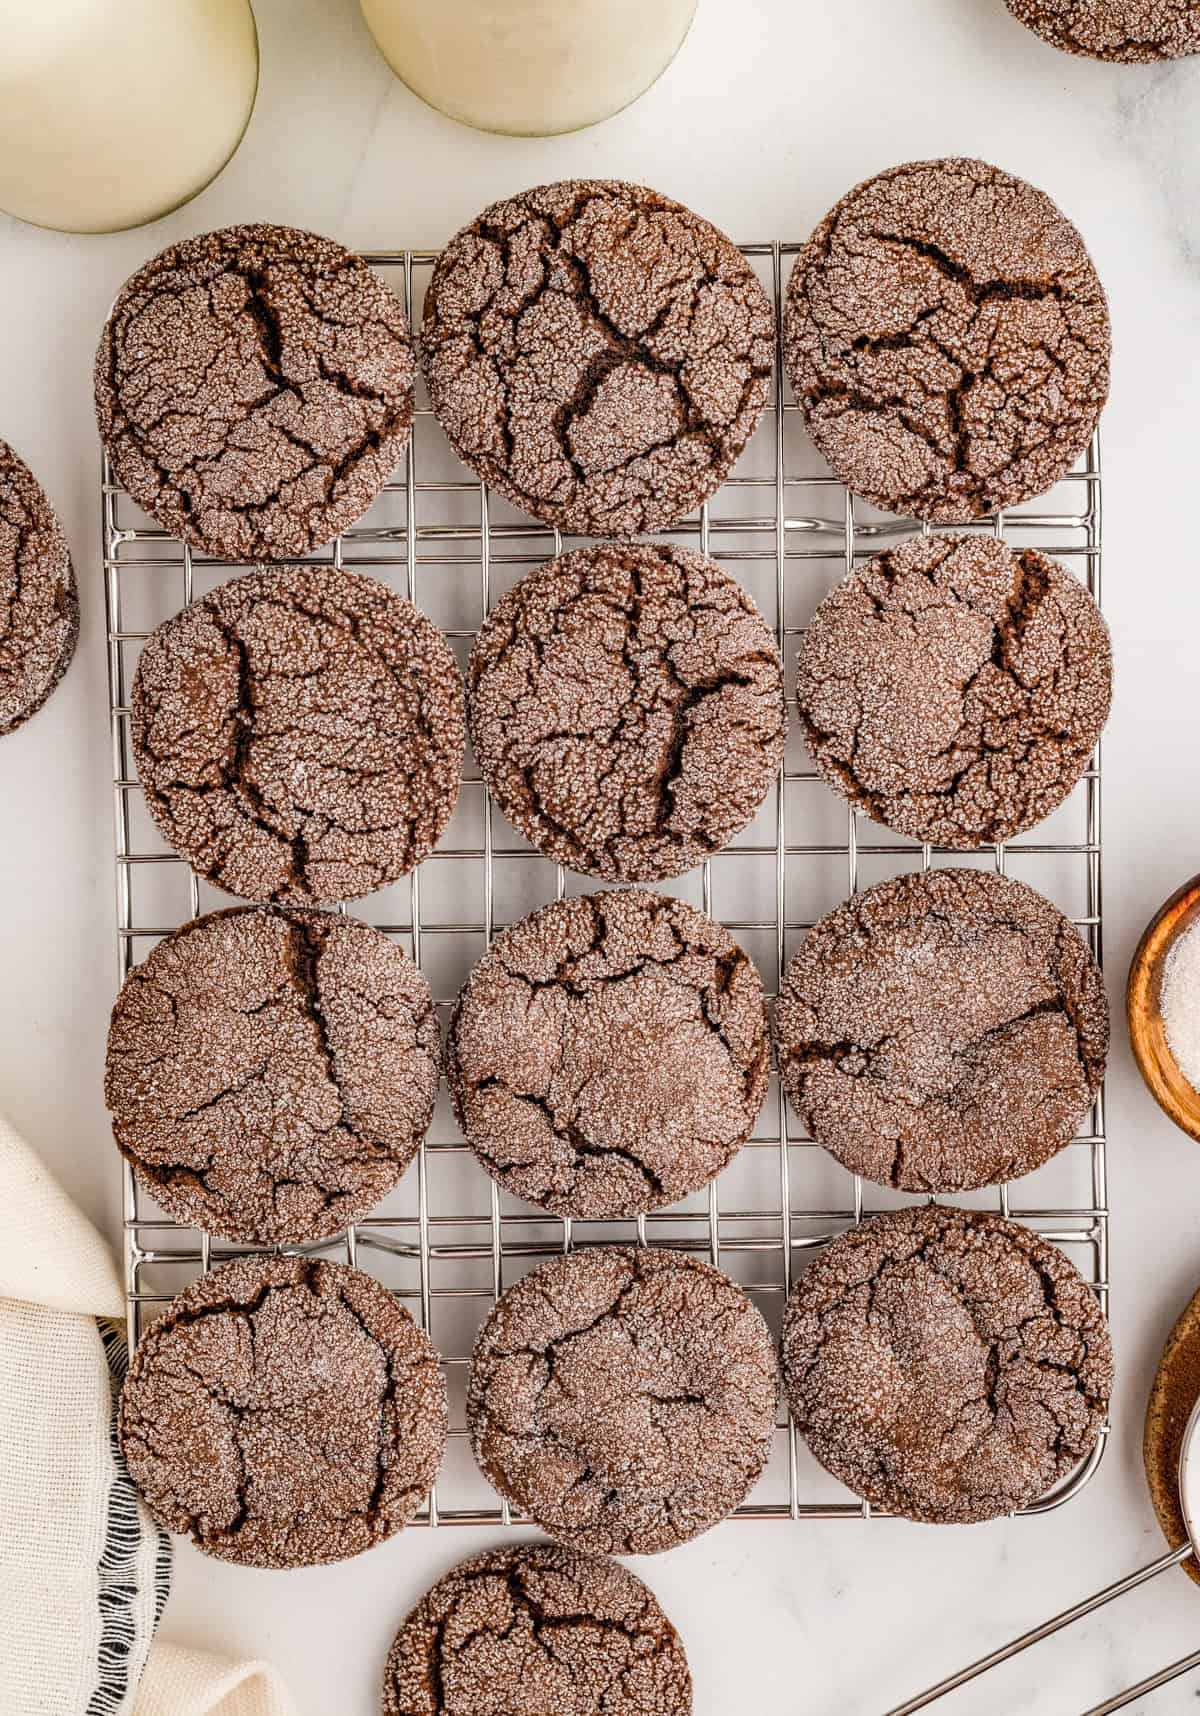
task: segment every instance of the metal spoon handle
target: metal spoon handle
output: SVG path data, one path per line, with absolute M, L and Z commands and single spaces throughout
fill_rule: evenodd
M 1179 1563 L 1192 1553 L 1191 1543 L 1186 1543 L 1014 1639 L 920 1694 L 886 1712 L 884 1716 L 910 1716 L 1017 1654 Z M 1119 1709 L 1121 1704 L 1099 1706 L 1085 1716 L 1102 1716 L 1102 1712 Z M 1166 1672 L 1168 1679 L 1175 1673 L 1182 1673 L 1186 1662 Z
M 1142 1697 L 1192 1669 L 1200 1666 L 1200 1650 L 1183 1658 L 1139 1682 L 1123 1692 L 1085 1712 L 1083 1716 L 1107 1716 L 1126 1707 Z

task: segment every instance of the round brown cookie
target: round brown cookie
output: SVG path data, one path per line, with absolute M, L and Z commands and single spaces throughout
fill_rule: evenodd
M 94 368 L 98 425 L 118 480 L 138 504 L 170 532 L 223 560 L 246 561 L 303 556 L 355 522 L 369 507 L 407 446 L 412 421 L 415 362 L 402 305 L 360 258 L 330 239 L 288 227 L 242 224 L 186 239 L 149 260 L 121 289 L 102 336 Z
M 962 850 L 1009 839 L 1045 817 L 1066 798 L 1090 759 L 1109 713 L 1113 659 L 1108 629 L 1085 586 L 1059 565 L 1031 548 L 1018 553 L 990 535 L 918 537 L 856 569 L 819 607 L 798 651 L 797 704 L 810 746 L 823 777 L 875 821 L 921 841 Z
M 668 1205 L 703 1186 L 725 1166 L 749 1136 L 767 1089 L 769 1052 L 766 1008 L 761 979 L 748 957 L 722 926 L 683 902 L 631 889 L 554 902 L 502 933 L 474 969 L 457 1001 L 448 1041 L 448 1080 L 457 1118 L 481 1163 L 507 1191 L 567 1218 L 621 1218 Z
M 928 1204 L 887 1212 L 840 1236 L 815 1260 L 794 1287 L 785 1312 L 782 1351 L 785 1390 L 798 1428 L 823 1466 L 871 1505 L 925 1523 L 968 1523 L 996 1517 L 1036 1501 L 1090 1453 L 1105 1420 L 1113 1373 L 1110 1333 L 1094 1294 L 1064 1254 L 1036 1234 L 996 1215 Z
M 1060 49 L 1101 60 L 1131 63 L 1149 63 L 1200 53 L 1200 9 L 1195 0 L 1006 0 L 1009 10 L 1021 22 Z
M 493 1485 L 553 1537 L 602 1554 L 653 1553 L 681 1544 L 723 1519 L 745 1498 L 769 1457 L 778 1387 L 776 1359 L 765 1321 L 740 1287 L 712 1267 L 678 1251 L 602 1246 L 559 1256 L 523 1277 L 500 1298 L 477 1338 L 468 1384 L 467 1420 L 476 1459 Z
M 439 1068 L 438 1028 L 429 987 L 403 950 L 367 923 L 333 913 L 245 906 L 193 920 L 164 940 L 128 976 L 112 1012 L 104 1089 L 117 1144 L 157 1203 L 177 1219 L 245 1244 L 268 1245 L 324 1238 L 360 1218 L 391 1189 L 416 1152 L 432 1115 Z
M 1162 1531 L 1172 1549 L 1179 1547 L 1189 1540 L 1179 1495 L 1179 1466 L 1184 1432 L 1195 1403 L 1200 1396 L 1200 1290 L 1185 1306 L 1170 1334 L 1158 1365 L 1147 1406 L 1143 1443 L 1144 1462 L 1152 1503 Z M 1192 1580 L 1200 1584 L 1200 1566 L 1192 1555 L 1181 1564 Z
M 462 679 L 448 644 L 426 616 L 375 579 L 325 566 L 268 568 L 228 581 L 160 626 L 141 652 L 132 690 L 132 744 L 147 805 L 165 840 L 207 878 L 232 894 L 261 901 L 311 903 L 363 896 L 408 872 L 436 846 L 456 802 L 465 743 Z
M 751 821 L 772 786 L 782 755 L 787 716 L 782 665 L 774 639 L 747 592 L 713 561 L 672 545 L 617 543 L 580 550 L 541 566 L 504 595 L 480 630 L 467 667 L 472 740 L 486 783 L 508 819 L 548 858 L 596 878 L 644 881 L 681 875 L 718 850 Z
M 777 1054 L 784 1088 L 811 1134 L 848 1168 L 872 1180 L 914 1192 L 959 1191 L 1015 1178 L 1032 1171 L 1070 1141 L 1102 1082 L 1108 1043 L 1108 1012 L 1100 969 L 1074 926 L 1051 903 L 1023 883 L 985 871 L 949 869 L 899 876 L 853 896 L 815 925 L 786 969 L 775 1011 Z
M 0 439 L 0 735 L 11 732 L 31 717 L 44 703 L 64 675 L 72 659 L 78 638 L 79 609 L 76 583 L 67 544 L 49 502 L 31 471 L 9 445 Z
M 1079 234 L 1044 193 L 993 166 L 974 160 L 950 159 L 900 165 L 859 186 L 834 207 L 798 258 L 788 285 L 784 330 L 785 365 L 814 441 L 834 472 L 855 493 L 886 510 L 936 522 L 964 522 L 1044 493 L 1069 471 L 1087 446 L 1109 391 L 1110 324 L 1104 293 Z
M 438 1473 L 447 1434 L 446 1390 L 437 1354 L 409 1315 L 381 1285 L 357 1269 L 304 1256 L 239 1257 L 199 1279 L 174 1300 L 138 1343 L 122 1393 L 119 1418 L 120 1444 L 132 1477 L 156 1520 L 220 1559 L 261 1567 L 291 1567 L 327 1563 L 355 1555 L 392 1535 L 413 1517 Z
M 557 1545 L 536 1543 L 485 1552 L 457 1565 L 427 1593 L 398 1630 L 384 1674 L 383 1705 L 385 1716 L 600 1716 L 688 1716 L 692 1709 L 692 1679 L 679 1635 L 644 1582 L 617 1563 Z
M 425 300 L 420 353 L 434 411 L 460 458 L 513 504 L 535 517 L 579 535 L 620 536 L 669 527 L 716 491 L 745 447 L 767 402 L 774 354 L 774 325 L 770 301 L 740 251 L 708 222 L 651 189 L 614 181 L 573 180 L 539 187 L 491 206 L 449 243 L 434 270 Z

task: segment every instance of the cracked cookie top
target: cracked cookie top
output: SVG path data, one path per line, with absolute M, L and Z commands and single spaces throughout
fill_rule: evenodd
M 415 361 L 403 308 L 364 261 L 333 241 L 298 229 L 242 224 L 186 239 L 149 260 L 121 289 L 102 336 L 95 363 L 95 398 L 99 429 L 118 479 L 137 504 L 173 534 L 223 560 L 248 561 L 303 556 L 352 524 L 366 511 L 403 454 L 412 426 Z
M 268 1245 L 324 1238 L 360 1218 L 389 1191 L 413 1157 L 431 1119 L 438 1079 L 439 1040 L 431 990 L 403 950 L 367 923 L 333 913 L 243 906 L 193 920 L 164 940 L 129 974 L 114 1007 L 108 1039 L 105 1092 L 118 1146 L 156 1202 L 176 1219 L 242 1243 Z
M 407 1312 L 372 1277 L 341 1264 L 297 1256 L 257 1256 L 228 1262 L 188 1286 L 144 1334 L 135 1352 L 120 1399 L 119 1440 L 132 1477 L 156 1520 L 213 1556 L 251 1566 L 282 1568 L 326 1563 L 353 1556 L 392 1535 L 413 1517 L 437 1475 L 447 1434 L 446 1390 L 437 1354 Z
M 668 1250 L 608 1246 L 562 1254 L 523 1277 L 501 1297 L 477 1338 L 468 1384 L 467 1419 L 476 1458 L 491 1483 L 551 1536 L 604 1555 L 654 1553 L 684 1542 L 725 1518 L 744 1499 L 766 1464 L 773 1432 L 778 1383 L 775 1353 L 765 1321 L 741 1288 L 718 1271 L 686 1254 Z
M 1103 5 L 1094 0 L 1005 0 L 1009 10 L 1021 22 L 1055 46 L 1066 51 L 1103 60 L 1130 63 L 1148 63 L 1200 53 L 1200 9 L 1194 0 L 1103 0 Z
M 11 732 L 28 720 L 46 701 L 67 670 L 75 651 L 79 627 L 79 609 L 76 583 L 65 538 L 45 494 L 27 465 L 6 442 L 0 440 L 0 735 Z
M 814 926 L 785 971 L 774 1015 L 780 1075 L 788 1095 L 811 1134 L 845 1166 L 873 1181 L 913 1192 L 960 1191 L 1003 1181 L 1031 1172 L 1071 1140 L 1102 1081 L 1110 1027 L 1101 971 L 1077 930 L 1052 904 L 1023 883 L 990 872 L 949 869 L 899 876 L 853 896 Z
M 573 180 L 539 187 L 492 205 L 449 243 L 434 270 L 425 300 L 421 339 L 422 362 L 434 411 L 457 453 L 472 469 L 522 511 L 577 535 L 616 536 L 653 531 L 675 523 L 717 490 L 745 446 L 767 402 L 774 354 L 774 324 L 770 301 L 737 247 L 709 223 L 651 189 L 614 181 Z
M 646 881 L 681 875 L 721 848 L 752 820 L 772 785 L 782 756 L 786 719 L 782 664 L 774 638 L 747 592 L 713 561 L 669 544 L 615 543 L 572 552 L 537 568 L 501 598 L 479 632 L 467 669 L 472 741 L 487 785 L 510 822 L 546 857 L 595 878 Z
M 702 1186 L 724 1167 L 749 1136 L 765 1095 L 769 1070 L 766 1006 L 760 978 L 751 961 L 724 928 L 684 902 L 629 889 L 555 901 L 503 932 L 473 970 L 457 1002 L 448 1040 L 448 1081 L 458 1120 L 482 1164 L 507 1191 L 563 1216 L 587 1219 L 626 1217 L 673 1203 Z
M 1037 1234 L 1001 1217 L 933 1204 L 887 1212 L 840 1236 L 811 1264 L 792 1290 L 785 1313 L 782 1350 L 785 1389 L 797 1427 L 822 1465 L 870 1505 L 925 1523 L 970 1523 L 994 1518 L 1038 1500 L 1091 1452 L 1106 1416 L 1114 1372 L 1108 1327 L 1094 1293 L 1064 1254 Z
M 856 494 L 885 510 L 938 523 L 965 522 L 1044 493 L 1069 471 L 1088 445 L 1109 389 L 1110 324 L 1105 296 L 1080 235 L 1044 193 L 993 166 L 974 160 L 953 159 L 900 165 L 855 188 L 836 205 L 798 257 L 786 293 L 784 363 L 814 441 L 837 477 Z
M 148 808 L 166 841 L 208 879 L 234 895 L 265 902 L 318 903 L 362 896 L 408 872 L 436 846 L 456 802 L 465 742 L 462 678 L 446 640 L 426 616 L 375 579 L 326 566 L 267 568 L 226 582 L 160 626 L 142 649 L 132 687 L 131 741 Z
M 384 1716 L 575 1716 L 691 1716 L 692 1681 L 680 1637 L 647 1586 L 627 1569 L 609 1560 L 554 1544 L 535 1543 L 484 1552 L 457 1565 L 428 1592 L 398 1630 L 384 1674 Z
M 1064 568 L 1035 550 L 1016 551 L 989 535 L 917 537 L 855 569 L 820 605 L 798 651 L 797 703 L 810 747 L 825 779 L 874 820 L 918 840 L 961 850 L 1008 839 L 1044 818 L 1065 799 L 1089 762 L 1107 717 L 1111 698 L 1112 654 L 1108 628 L 1086 588 Z

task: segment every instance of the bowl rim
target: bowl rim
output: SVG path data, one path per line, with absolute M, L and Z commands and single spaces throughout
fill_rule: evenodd
M 1140 1074 L 1158 1105 L 1181 1130 L 1200 1142 L 1200 1094 L 1185 1077 L 1169 1048 L 1160 1009 L 1160 984 L 1165 960 L 1180 935 L 1200 919 L 1200 874 L 1195 875 L 1174 892 L 1151 919 L 1141 937 L 1131 963 L 1126 988 L 1126 1014 L 1131 1046 Z

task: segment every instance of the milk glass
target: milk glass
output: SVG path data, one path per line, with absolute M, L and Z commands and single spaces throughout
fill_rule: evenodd
M 516 134 L 541 135 L 577 130 L 613 114 L 637 98 L 671 62 L 690 24 L 698 0 L 359 0 L 367 23 L 392 70 L 419 96 L 453 118 L 482 129 Z
M 79 232 L 113 231 L 155 219 L 196 195 L 224 166 L 240 142 L 253 108 L 258 76 L 257 34 L 249 0 L 0 0 L 0 210 L 47 227 Z

